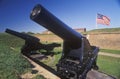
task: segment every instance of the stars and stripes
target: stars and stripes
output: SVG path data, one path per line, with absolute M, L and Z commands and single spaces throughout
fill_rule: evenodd
M 108 17 L 101 14 L 97 14 L 97 19 L 96 20 L 97 24 L 103 24 L 109 26 L 110 24 L 110 19 Z

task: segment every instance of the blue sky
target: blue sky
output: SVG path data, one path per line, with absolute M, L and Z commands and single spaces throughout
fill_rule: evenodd
M 86 28 L 87 30 L 91 30 L 97 28 L 95 27 L 96 23 L 96 14 L 99 13 L 109 17 L 111 20 L 111 22 L 110 26 L 106 26 L 104 25 L 98 24 L 98 28 L 111 28 L 120 27 L 120 0 L 0 0 L 0 32 L 2 32 L 7 28 L 15 30 L 21 32 L 25 31 L 26 32 L 30 31 L 36 33 L 41 32 L 45 30 L 45 28 L 39 25 L 31 20 L 30 19 L 30 13 L 33 7 L 37 4 L 41 4 L 47 9 L 61 20 L 66 24 L 72 28 Z

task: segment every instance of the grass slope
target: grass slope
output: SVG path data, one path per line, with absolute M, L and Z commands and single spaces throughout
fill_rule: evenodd
M 106 49 L 100 49 L 100 52 L 104 52 L 113 54 L 117 54 L 120 55 L 120 50 L 116 50 Z
M 14 36 L 3 33 L 0 33 L 0 79 L 18 79 L 20 75 L 26 72 L 31 70 L 30 67 L 31 66 L 29 62 L 25 59 L 23 58 L 21 52 L 20 54 L 20 49 L 21 47 L 24 43 L 24 41 Z
M 120 33 L 120 27 L 118 28 L 107 28 L 99 29 L 95 29 L 87 32 L 90 33 Z
M 103 56 L 99 55 L 98 58 L 98 65 L 100 69 L 98 70 L 101 71 L 110 75 L 114 76 L 118 79 L 120 79 L 120 58 L 116 58 L 107 56 Z

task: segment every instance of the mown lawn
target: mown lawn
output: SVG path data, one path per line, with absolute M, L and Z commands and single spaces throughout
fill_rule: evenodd
M 116 58 L 112 57 L 99 55 L 98 58 L 98 62 L 97 60 L 98 64 L 99 68 L 101 68 L 98 70 L 108 74 L 113 76 L 117 78 L 118 79 L 120 79 L 120 58 Z
M 21 46 L 25 43 L 24 42 L 23 40 L 18 38 L 14 36 L 9 35 L 4 33 L 0 33 L 0 79 L 17 79 L 21 76 L 20 75 L 26 72 L 31 70 L 30 66 L 31 68 L 31 66 L 29 62 L 24 58 L 23 59 L 21 52 L 20 54 L 20 50 Z
M 54 54 L 54 56 L 48 56 L 48 59 L 47 59 L 40 61 L 47 65 L 53 68 L 54 69 L 56 69 L 56 65 L 58 62 L 60 58 L 62 53 L 61 52 L 62 48 L 61 50 L 61 47 L 57 47 L 59 48 L 55 48 L 52 52 L 56 52 Z
M 116 28 L 109 28 L 97 29 L 92 30 L 88 31 L 88 33 L 92 33 L 96 32 L 99 33 L 97 32 L 101 33 L 100 32 L 104 33 L 108 32 L 106 33 L 117 33 L 115 32 L 120 33 L 120 27 Z
M 106 49 L 100 49 L 100 52 L 104 52 L 114 54 L 119 54 L 120 56 L 120 50 L 116 50 Z

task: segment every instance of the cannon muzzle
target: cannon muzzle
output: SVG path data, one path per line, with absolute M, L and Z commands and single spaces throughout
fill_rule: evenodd
M 39 39 L 33 36 L 28 35 L 23 33 L 21 33 L 8 29 L 6 29 L 5 32 L 16 36 L 25 40 L 40 41 Z

